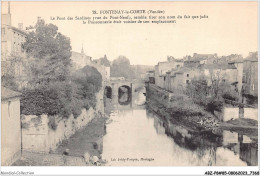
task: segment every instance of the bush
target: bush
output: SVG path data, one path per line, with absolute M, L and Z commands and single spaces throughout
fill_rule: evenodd
M 225 100 L 226 99 L 234 101 L 238 101 L 239 98 L 238 98 L 237 94 L 235 94 L 231 92 L 225 92 L 225 94 L 224 92 L 222 96 Z
M 49 120 L 48 125 L 50 129 L 56 130 L 57 128 L 57 124 L 54 116 L 49 116 Z
M 75 119 L 76 118 L 82 113 L 83 102 L 81 100 L 74 98 L 72 102 L 72 113 Z
M 1 78 L 1 80 L 2 86 L 3 86 L 12 90 L 18 91 L 18 85 L 15 80 L 15 77 L 11 75 L 7 74 L 5 76 L 4 74 Z
M 61 82 L 52 82 L 48 84 L 43 84 L 36 87 L 32 89 L 26 89 L 22 90 L 23 94 L 21 100 L 21 114 L 28 115 L 40 115 L 45 114 L 49 116 L 59 115 L 64 118 L 69 118 L 70 115 L 73 114 L 74 118 L 77 118 L 81 113 L 82 108 L 86 108 L 87 111 L 91 107 L 95 108 L 96 102 L 96 93 L 100 90 L 102 83 L 102 77 L 100 73 L 96 69 L 92 67 L 86 66 L 78 72 L 73 76 L 72 82 L 65 81 Z
M 213 115 L 215 110 L 216 111 L 221 112 L 224 104 L 223 100 L 219 99 L 211 98 L 207 100 L 206 109 L 208 111 L 212 113 Z
M 72 80 L 76 85 L 77 87 L 76 96 L 81 100 L 82 104 L 81 102 L 82 107 L 86 109 L 87 110 L 91 107 L 95 108 L 96 104 L 96 94 L 100 89 L 102 86 L 102 75 L 98 72 L 96 68 L 88 66 L 86 66 L 78 71 L 72 75 Z
M 258 98 L 259 97 L 248 94 L 243 95 L 246 97 L 246 100 L 249 105 L 253 105 L 258 103 Z
M 70 106 L 72 99 L 72 87 L 69 83 L 65 82 L 58 82 L 56 83 L 52 83 L 49 85 L 41 85 L 36 88 L 32 89 L 27 89 L 22 91 L 23 93 L 21 100 L 21 114 L 28 115 L 40 115 L 44 114 L 51 115 L 59 115 L 63 117 L 69 117 L 72 111 L 71 104 Z

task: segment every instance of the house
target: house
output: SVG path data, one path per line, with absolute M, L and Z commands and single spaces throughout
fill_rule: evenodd
M 183 91 L 185 91 L 187 85 L 189 85 L 194 77 L 198 77 L 200 74 L 200 69 L 195 68 L 181 67 L 182 68 L 173 69 L 170 73 L 169 71 L 166 79 L 168 83 L 167 82 L 166 86 L 165 86 L 167 90 L 176 93 L 183 93 Z
M 84 52 L 83 46 L 81 52 L 82 53 L 80 53 L 73 51 L 71 53 L 71 59 L 73 67 L 73 70 L 77 70 L 82 68 L 86 66 L 87 65 L 88 65 L 92 62 L 92 58 L 91 57 L 86 55 Z
M 183 67 L 183 60 L 178 60 L 168 56 L 167 61 L 163 62 L 159 62 L 155 67 L 155 73 L 154 71 L 155 77 L 155 84 L 160 87 L 163 88 L 166 80 L 166 73 L 172 70 L 173 69 L 179 68 Z
M 17 92 L 11 90 L 4 87 L 1 87 L 1 120 L 2 118 L 1 125 L 1 161 L 2 165 L 6 166 L 10 165 L 15 162 L 15 161 L 21 157 L 21 130 L 20 109 L 20 100 L 21 94 Z
M 217 54 L 199 54 L 195 53 L 194 52 L 193 57 L 189 56 L 185 56 L 184 59 L 184 66 L 187 67 L 197 67 L 203 64 L 210 64 L 215 63 L 218 57 Z
M 91 62 L 96 64 L 94 65 L 97 65 L 102 66 L 105 71 L 104 79 L 107 81 L 108 80 L 110 80 L 110 68 L 111 70 L 110 66 L 110 62 L 107 60 L 107 56 L 105 54 L 103 58 L 93 60 L 93 62 Z
M 232 79 L 235 79 L 233 80 L 229 80 L 233 82 L 236 81 L 237 83 L 237 85 L 238 93 L 241 94 L 243 83 L 243 64 L 244 64 L 243 60 L 239 59 L 241 60 L 233 60 L 229 61 L 229 63 L 228 64 L 233 66 L 231 67 L 236 67 L 236 77 Z
M 255 96 L 258 96 L 258 52 L 250 52 L 248 57 L 245 58 L 243 66 L 243 84 L 244 94 Z
M 27 33 L 23 28 L 23 24 L 19 23 L 19 28 L 12 26 L 11 22 L 10 3 L 9 1 L 8 4 L 8 12 L 7 14 L 3 14 L 1 15 L 2 19 L 1 30 L 1 69 L 2 67 L 1 76 L 2 76 L 8 73 L 12 75 L 17 77 L 21 77 L 23 73 L 23 69 L 22 64 L 18 63 L 17 63 L 13 66 L 11 62 L 11 56 L 25 56 L 25 52 L 24 54 L 22 47 L 22 44 L 26 41 Z
M 155 84 L 155 71 L 153 70 L 149 70 L 151 71 L 147 71 L 146 74 L 146 81 L 147 81 L 152 84 Z

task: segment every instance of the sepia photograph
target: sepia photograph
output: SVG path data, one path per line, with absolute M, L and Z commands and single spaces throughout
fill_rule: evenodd
M 172 173 L 214 175 L 259 175 L 258 150 L 258 12 L 258 1 L 223 1 L 219 2 L 209 1 L 152 1 L 148 2 L 114 1 L 1 1 L 1 175 L 32 175 L 52 173 L 57 169 L 56 174 L 69 174 L 65 169 L 74 168 L 73 173 L 77 175 L 77 168 L 81 170 L 79 174 L 89 174 L 90 169 L 101 168 L 101 169 L 130 166 L 127 171 L 136 166 L 148 169 L 167 167 Z M 194 173 L 188 172 L 186 168 L 194 169 Z M 56 166 L 49 170 L 44 168 L 49 166 Z M 44 166 L 37 170 L 35 166 Z M 19 166 L 24 169 L 15 169 Z

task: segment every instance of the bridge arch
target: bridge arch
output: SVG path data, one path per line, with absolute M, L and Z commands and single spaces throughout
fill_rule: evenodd
M 130 104 L 130 103 L 132 99 L 132 88 L 130 86 L 126 85 L 122 85 L 118 87 L 118 103 L 121 105 L 126 105 Z

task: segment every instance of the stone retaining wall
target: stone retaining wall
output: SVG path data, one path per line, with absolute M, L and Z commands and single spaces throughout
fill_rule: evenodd
M 75 119 L 72 114 L 68 119 L 56 116 L 51 116 L 43 115 L 39 116 L 33 115 L 21 116 L 22 123 L 22 150 L 25 151 L 45 153 L 48 153 L 55 150 L 62 141 L 67 139 L 75 133 L 79 129 L 86 125 L 95 117 L 100 117 L 104 114 L 103 99 L 103 89 L 97 95 L 97 102 L 95 110 L 92 107 L 88 110 L 82 109 L 81 115 Z M 55 125 L 54 130 L 51 126 L 50 123 Z

